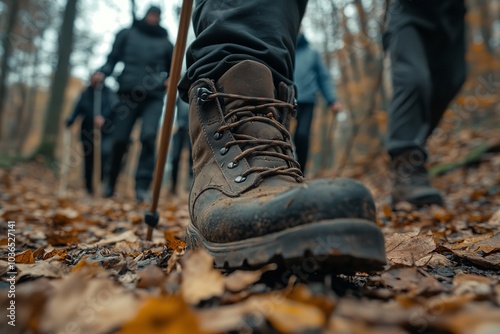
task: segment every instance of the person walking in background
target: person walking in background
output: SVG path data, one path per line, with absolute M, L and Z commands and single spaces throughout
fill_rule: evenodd
M 328 107 L 332 112 L 336 113 L 340 111 L 341 105 L 337 102 L 334 85 L 327 69 L 318 51 L 312 48 L 309 44 L 304 34 L 300 33 L 297 39 L 297 43 L 295 59 L 294 81 L 297 88 L 297 124 L 294 136 L 294 142 L 296 149 L 297 159 L 301 167 L 302 172 L 304 172 L 308 156 L 310 141 L 310 135 L 314 109 L 318 92 L 322 93 Z
M 152 5 L 148 10 L 144 18 L 134 22 L 131 28 L 122 30 L 118 33 L 106 63 L 93 77 L 93 82 L 101 82 L 106 76 L 111 75 L 115 66 L 119 62 L 123 62 L 124 68 L 122 72 L 118 77 L 119 88 L 118 93 L 120 101 L 112 116 L 112 122 L 116 128 L 113 135 L 113 139 L 110 172 L 104 191 L 104 196 L 109 197 L 113 196 L 122 161 L 130 140 L 130 134 L 137 120 L 142 117 L 142 124 L 140 138 L 142 148 L 135 178 L 135 189 L 136 199 L 139 203 L 149 198 L 149 189 L 155 167 L 156 141 L 159 123 L 162 112 L 163 100 L 167 83 L 168 73 L 172 59 L 173 47 L 166 30 L 159 25 L 161 10 L 157 7 Z
M 188 175 L 190 184 L 193 176 L 192 167 L 192 159 L 191 155 L 192 151 L 189 136 L 189 105 L 185 102 L 178 98 L 176 102 L 177 108 L 177 112 L 176 121 L 177 129 L 172 138 L 172 162 L 171 177 L 170 194 L 177 194 L 177 189 L 179 168 L 182 152 L 185 147 L 189 148 L 189 171 Z
M 387 149 L 391 159 L 390 167 L 393 177 L 392 199 L 393 203 L 404 201 L 417 205 L 442 204 L 443 200 L 438 190 L 432 186 L 425 166 L 428 156 L 426 145 L 428 138 L 439 123 L 448 105 L 459 91 L 466 78 L 465 43 L 465 25 L 464 18 L 466 10 L 464 0 L 421 1 L 401 0 L 393 3 L 389 18 L 388 28 L 384 36 L 384 46 L 390 52 L 393 95 L 389 110 Z
M 66 120 L 66 127 L 72 127 L 77 118 L 81 118 L 81 127 L 80 138 L 83 149 L 84 157 L 84 178 L 85 188 L 88 194 L 93 194 L 93 187 L 92 183 L 93 177 L 94 146 L 93 137 L 94 128 L 101 129 L 101 180 L 107 177 L 109 170 L 109 159 L 111 152 L 111 146 L 112 126 L 109 119 L 113 109 L 117 102 L 117 96 L 111 89 L 104 85 L 96 88 L 96 83 L 91 83 L 82 93 L 72 113 Z M 101 98 L 101 115 L 94 116 L 94 101 L 96 94 L 96 90 L 100 90 Z

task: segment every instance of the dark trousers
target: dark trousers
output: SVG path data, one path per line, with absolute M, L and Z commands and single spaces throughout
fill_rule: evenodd
M 126 94 L 120 94 L 120 103 L 114 110 L 112 119 L 113 129 L 112 149 L 110 161 L 110 170 L 109 185 L 114 188 L 121 168 L 124 155 L 127 150 L 130 140 L 130 135 L 136 121 L 142 117 L 142 121 L 140 139 L 142 147 L 135 178 L 136 182 L 135 186 L 136 190 L 144 190 L 148 189 L 152 180 L 155 166 L 156 146 L 156 141 L 159 123 L 162 112 L 163 99 L 156 97 L 147 97 L 139 101 L 128 99 Z
M 258 0 L 216 1 L 198 0 L 193 15 L 193 26 L 197 38 L 191 45 L 186 54 L 187 71 L 179 85 L 181 96 L 187 103 L 187 93 L 192 83 L 201 78 L 208 78 L 217 80 L 233 65 L 244 60 L 253 60 L 266 64 L 272 72 L 276 87 L 281 81 L 291 85 L 293 78 L 293 65 L 295 57 L 295 43 L 301 20 L 307 4 L 307 0 Z
M 422 153 L 423 159 L 427 158 L 426 143 L 427 139 L 439 123 L 448 105 L 457 93 L 465 80 L 466 73 L 465 52 L 465 29 L 463 16 L 458 15 L 448 18 L 443 16 L 452 11 L 443 11 L 440 17 L 442 22 L 453 22 L 452 29 L 445 29 L 446 25 L 439 22 L 427 27 L 418 25 L 418 20 L 411 17 L 414 13 L 403 7 L 399 13 L 397 20 L 390 20 L 396 24 L 407 23 L 399 27 L 388 27 L 392 34 L 388 45 L 391 57 L 391 72 L 393 87 L 393 95 L 389 110 L 389 116 L 387 150 L 393 159 L 405 151 L 416 150 Z M 455 5 L 463 7 L 463 3 L 457 0 Z
M 180 161 L 183 149 L 188 146 L 190 152 L 189 157 L 189 176 L 192 177 L 193 176 L 192 165 L 193 164 L 192 159 L 191 148 L 189 136 L 189 130 L 186 128 L 179 128 L 173 136 L 172 141 L 172 159 L 171 182 L 171 187 L 170 191 L 175 194 L 176 192 L 178 181 L 178 176 Z
M 294 136 L 294 141 L 296 149 L 297 158 L 303 172 L 304 172 L 307 161 L 309 149 L 311 125 L 312 123 L 314 108 L 315 105 L 312 103 L 298 103 L 297 108 L 297 124 Z

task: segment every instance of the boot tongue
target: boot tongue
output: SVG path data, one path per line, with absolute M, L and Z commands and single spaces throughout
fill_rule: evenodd
M 225 93 L 230 94 L 242 95 L 249 97 L 275 98 L 273 78 L 270 70 L 264 65 L 254 61 L 247 60 L 235 65 L 224 74 L 217 82 L 217 88 Z M 259 139 L 284 140 L 282 133 L 275 126 L 262 122 L 248 122 L 232 130 L 234 134 L 245 134 Z M 266 156 L 265 153 L 261 155 L 257 154 L 249 156 L 247 159 L 251 166 L 256 167 L 267 167 L 271 168 L 281 166 L 288 166 L 287 162 L 280 158 Z M 237 99 L 226 98 L 224 101 L 224 113 L 249 104 L 255 105 L 259 103 Z M 274 109 L 269 108 L 258 110 L 259 115 L 266 115 L 273 112 L 276 113 Z M 269 147 L 265 151 L 285 153 L 278 147 Z M 256 145 L 240 145 L 242 151 Z

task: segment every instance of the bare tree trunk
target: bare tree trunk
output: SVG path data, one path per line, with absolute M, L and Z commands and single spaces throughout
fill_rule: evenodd
M 37 150 L 37 154 L 43 155 L 50 160 L 54 160 L 55 156 L 55 149 L 59 131 L 60 121 L 65 94 L 65 88 L 66 88 L 70 72 L 70 57 L 73 49 L 74 29 L 74 24 L 76 16 L 78 0 L 67 0 L 64 12 L 63 21 L 59 32 L 58 49 L 58 59 L 53 79 L 51 85 L 49 100 L 47 107 L 44 126 L 41 143 Z
M 13 49 L 12 44 L 10 40 L 11 34 L 14 28 L 16 22 L 19 9 L 19 4 L 18 0 L 11 0 L 9 4 L 9 9 L 10 11 L 5 32 L 2 43 L 3 47 L 3 54 L 0 71 L 0 124 L 4 123 L 1 122 L 4 111 L 4 107 L 5 101 L 7 94 L 7 79 L 9 71 L 9 65 L 8 63 Z M 2 135 L 2 126 L 0 125 L 0 139 Z
M 131 4 L 131 12 L 133 20 L 134 22 L 136 19 L 136 4 L 135 0 L 130 0 Z

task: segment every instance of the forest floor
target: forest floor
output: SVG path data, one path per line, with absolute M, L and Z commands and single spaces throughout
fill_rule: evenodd
M 0 172 L 0 275 L 1 333 L 165 333 L 268 332 L 401 333 L 500 333 L 500 153 L 486 152 L 473 162 L 434 178 L 434 183 L 446 196 L 445 208 L 435 206 L 417 209 L 405 202 L 392 210 L 387 201 L 389 180 L 384 157 L 374 161 L 371 173 L 360 178 L 374 193 L 378 206 L 378 223 L 385 234 L 388 264 L 383 271 L 374 275 L 359 273 L 352 277 L 340 276 L 312 279 L 310 268 L 305 265 L 286 275 L 273 275 L 275 267 L 269 266 L 256 271 L 238 271 L 226 275 L 212 268 L 211 257 L 200 251 L 185 251 L 184 232 L 189 219 L 185 196 L 160 200 L 160 228 L 154 231 L 153 242 L 146 241 L 143 214 L 147 207 L 128 200 L 97 199 L 86 196 L 83 191 L 71 186 L 64 198 L 57 195 L 58 181 L 51 170 L 40 163 L 22 163 Z M 477 146 L 480 138 L 494 138 L 486 134 L 468 131 L 454 137 L 438 137 L 434 139 L 433 162 L 457 162 Z M 14 228 L 16 254 L 13 266 L 8 261 L 8 227 Z M 15 327 L 11 327 L 4 313 L 11 300 L 15 300 Z M 11 270 L 15 270 L 15 299 L 8 297 Z

